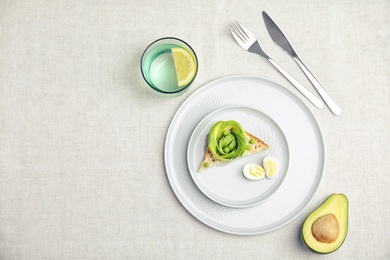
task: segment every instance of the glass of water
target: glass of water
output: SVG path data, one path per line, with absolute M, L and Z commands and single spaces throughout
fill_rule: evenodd
M 185 42 L 179 39 L 171 37 L 167 37 L 156 40 L 145 49 L 141 59 L 141 71 L 144 78 L 147 83 L 154 92 L 162 96 L 169 97 L 174 97 L 182 94 L 187 90 L 197 74 L 198 68 L 198 62 L 197 57 L 193 49 Z

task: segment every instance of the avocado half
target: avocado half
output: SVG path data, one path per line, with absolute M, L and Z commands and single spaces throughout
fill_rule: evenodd
M 348 228 L 348 198 L 343 194 L 333 194 L 328 197 L 326 201 L 309 215 L 304 222 L 302 229 L 302 236 L 306 245 L 315 252 L 324 254 L 333 252 L 339 248 L 343 243 L 346 237 Z

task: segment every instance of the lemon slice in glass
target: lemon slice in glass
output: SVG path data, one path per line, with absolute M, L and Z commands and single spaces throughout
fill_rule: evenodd
M 178 81 L 178 87 L 180 88 L 190 83 L 194 77 L 196 72 L 196 65 L 195 61 L 193 57 L 189 52 L 182 48 L 172 48 L 171 50 L 173 55 L 174 63 L 176 70 Z

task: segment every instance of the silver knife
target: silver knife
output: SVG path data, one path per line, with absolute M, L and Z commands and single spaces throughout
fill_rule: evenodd
M 334 115 L 338 115 L 341 113 L 341 109 L 339 107 L 322 86 L 298 56 L 287 39 L 282 32 L 264 10 L 262 13 L 265 24 L 269 34 L 276 45 L 277 45 L 293 58 L 310 81 L 327 105 Z

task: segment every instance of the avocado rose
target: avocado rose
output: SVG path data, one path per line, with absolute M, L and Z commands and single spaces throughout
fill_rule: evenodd
M 246 149 L 247 141 L 245 132 L 242 127 L 238 122 L 231 120 L 227 121 L 221 121 L 216 123 L 210 130 L 208 141 L 208 146 L 213 155 L 215 159 L 218 159 L 224 162 L 229 162 L 231 160 L 243 155 Z

